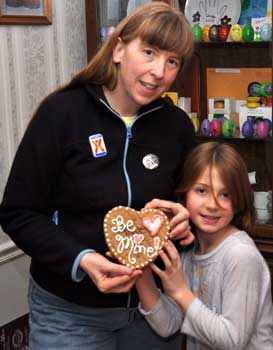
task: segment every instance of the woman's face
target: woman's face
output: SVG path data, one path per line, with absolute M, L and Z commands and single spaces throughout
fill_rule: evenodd
M 120 96 L 120 102 L 126 104 L 135 114 L 140 107 L 149 103 L 157 98 L 163 93 L 168 90 L 175 79 L 180 67 L 181 62 L 177 54 L 173 52 L 165 51 L 152 47 L 142 42 L 140 38 L 136 38 L 126 45 L 120 39 L 113 52 L 113 58 L 115 63 L 119 64 L 118 81 L 115 91 L 117 96 Z

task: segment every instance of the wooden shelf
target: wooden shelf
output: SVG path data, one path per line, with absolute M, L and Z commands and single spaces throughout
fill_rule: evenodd
M 222 48 L 226 49 L 235 48 L 239 48 L 246 47 L 256 49 L 262 48 L 266 48 L 267 49 L 271 47 L 272 43 L 271 41 L 267 41 L 253 42 L 255 41 L 247 42 L 222 42 L 216 41 L 218 42 L 201 42 L 194 44 L 197 49 L 202 47 L 209 48 Z
M 239 142 L 247 142 L 251 143 L 255 142 L 260 143 L 272 143 L 272 137 L 268 137 L 265 139 L 261 139 L 253 137 L 254 138 L 246 138 L 242 136 L 235 137 L 237 136 L 230 137 L 226 137 L 222 136 L 218 137 L 210 136 L 196 135 L 197 140 L 204 141 L 214 141 Z
M 272 222 L 271 224 L 265 225 L 257 225 L 255 229 L 255 237 L 260 238 L 266 238 L 270 240 L 271 239 L 272 241 L 273 237 L 273 229 Z M 273 251 L 273 244 L 272 246 L 272 253 Z M 271 243 L 272 245 L 272 242 Z

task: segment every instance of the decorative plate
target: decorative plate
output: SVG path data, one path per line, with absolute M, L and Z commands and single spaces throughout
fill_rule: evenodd
M 232 25 L 237 23 L 239 19 L 241 11 L 241 0 L 187 0 L 185 7 L 185 14 L 188 19 L 193 26 L 195 22 L 199 22 L 199 25 L 202 27 L 206 24 L 212 25 L 217 24 L 215 25 L 221 24 L 221 19 L 225 17 L 231 21 L 227 22 Z

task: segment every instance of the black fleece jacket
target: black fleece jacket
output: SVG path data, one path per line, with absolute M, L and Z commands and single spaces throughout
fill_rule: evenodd
M 35 281 L 45 290 L 74 303 L 95 307 L 126 307 L 129 294 L 102 294 L 87 276 L 80 282 L 74 282 L 71 277 L 72 266 L 78 254 L 85 249 L 91 248 L 104 255 L 107 249 L 103 233 L 103 219 L 107 211 L 118 205 L 129 206 L 138 210 L 153 198 L 174 200 L 174 190 L 179 179 L 185 157 L 194 145 L 194 131 L 189 117 L 180 109 L 160 99 L 141 109 L 129 135 L 122 119 L 108 106 L 100 86 L 89 85 L 58 93 L 48 98 L 42 103 L 27 129 L 16 154 L 0 208 L 0 223 L 3 229 L 20 248 L 32 258 L 31 273 Z M 103 137 L 107 152 L 103 157 L 93 157 L 89 137 L 100 133 Z M 154 170 L 146 169 L 141 161 L 148 154 L 155 154 L 159 159 L 160 165 Z M 137 306 L 138 298 L 133 289 L 130 306 Z M 58 226 L 51 220 L 56 209 L 58 213 Z

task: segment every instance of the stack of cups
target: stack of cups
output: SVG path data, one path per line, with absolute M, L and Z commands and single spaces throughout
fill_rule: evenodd
M 254 192 L 254 205 L 256 209 L 257 215 L 257 223 L 262 224 L 266 224 L 270 222 L 272 218 L 272 191 L 264 192 L 266 191 L 257 191 L 259 192 Z

